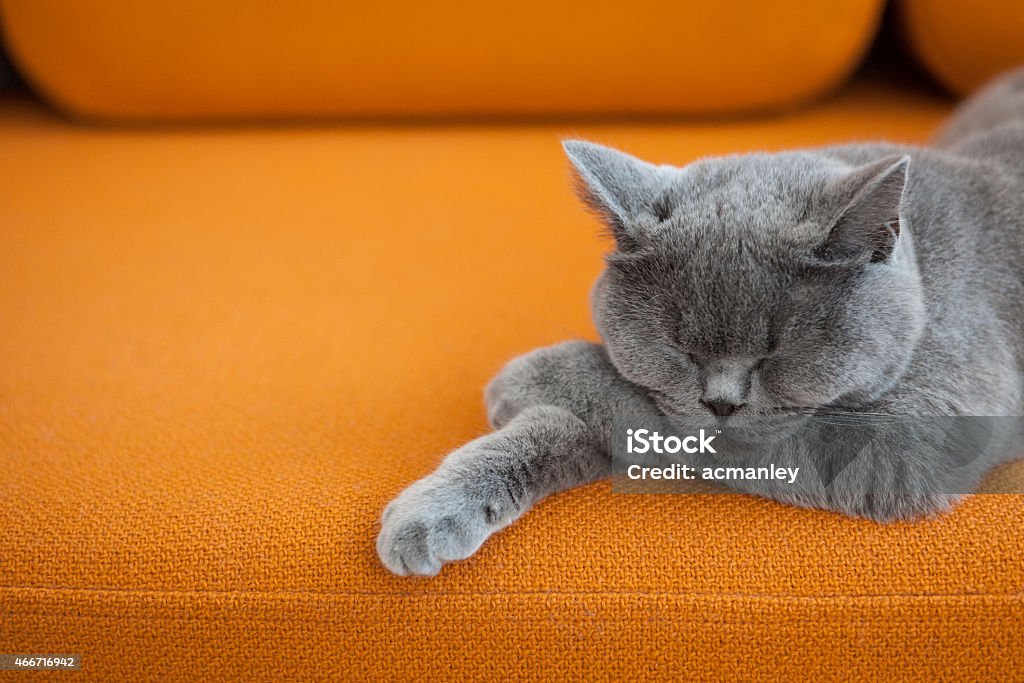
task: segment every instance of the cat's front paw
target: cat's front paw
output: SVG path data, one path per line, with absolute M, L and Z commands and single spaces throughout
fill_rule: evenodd
M 411 485 L 386 507 L 382 516 L 382 527 L 377 540 L 377 552 L 383 564 L 395 574 L 432 576 L 438 573 L 445 562 L 467 558 L 474 553 L 491 534 L 513 521 L 518 514 L 516 501 L 512 499 L 510 487 L 489 485 L 482 482 L 470 484 L 449 479 L 436 473 Z

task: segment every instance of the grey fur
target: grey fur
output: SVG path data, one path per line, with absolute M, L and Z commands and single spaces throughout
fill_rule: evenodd
M 960 107 L 932 147 L 862 143 L 807 151 L 708 158 L 683 167 L 656 166 L 594 143 L 570 140 L 563 145 L 579 176 L 583 199 L 603 217 L 617 244 L 592 292 L 592 312 L 605 345 L 572 342 L 538 350 L 510 362 L 486 389 L 486 405 L 494 432 L 455 450 L 432 475 L 410 486 L 385 508 L 377 548 L 384 565 L 397 574 L 434 575 L 444 562 L 469 557 L 490 534 L 515 520 L 541 497 L 609 475 L 613 418 L 656 414 L 709 416 L 711 411 L 734 410 L 737 416 L 798 415 L 809 411 L 924 416 L 1021 415 L 1024 348 L 1024 70 L 1003 77 Z M 951 505 L 948 486 L 908 451 L 879 453 L 843 473 L 830 490 L 794 492 L 765 482 L 745 482 L 743 490 L 800 505 L 884 520 L 930 515 Z M 912 494 L 879 498 L 867 494 L 866 480 L 912 471 L 917 485 Z M 982 462 L 963 471 L 963 487 L 973 487 L 993 462 Z

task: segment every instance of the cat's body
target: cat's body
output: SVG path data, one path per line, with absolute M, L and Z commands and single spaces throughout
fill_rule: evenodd
M 798 152 L 707 159 L 681 169 L 654 166 L 588 142 L 565 143 L 587 200 L 606 220 L 618 245 L 592 295 L 593 314 L 605 345 L 573 342 L 535 351 L 510 362 L 487 389 L 488 416 L 496 431 L 453 452 L 433 474 L 408 488 L 385 509 L 377 548 L 384 565 L 398 574 L 434 574 L 447 561 L 469 557 L 491 533 L 510 523 L 545 495 L 609 475 L 613 420 L 650 414 L 765 417 L 814 414 L 944 416 L 1024 416 L 1024 71 L 991 85 L 959 110 L 932 147 L 861 144 Z M 792 503 L 883 520 L 923 516 L 949 506 L 956 492 L 968 493 L 996 462 L 979 459 L 951 473 L 906 451 L 877 450 L 847 468 L 832 485 L 795 491 L 775 482 L 745 482 L 741 489 Z M 880 495 L 878 485 L 898 475 L 912 486 Z

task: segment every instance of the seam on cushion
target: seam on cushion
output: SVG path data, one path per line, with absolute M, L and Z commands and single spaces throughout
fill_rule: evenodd
M 817 600 L 806 606 L 825 608 L 819 616 L 812 614 L 794 614 L 782 606 L 785 624 L 818 627 L 825 621 L 835 621 L 835 607 L 845 607 L 857 616 L 858 624 L 891 623 L 897 610 L 904 608 L 941 608 L 943 612 L 934 615 L 947 626 L 963 622 L 976 623 L 1006 624 L 1007 616 L 1023 612 L 1024 601 L 1013 600 L 973 599 L 990 596 L 948 597 L 924 600 L 914 597 L 875 601 L 866 604 L 862 601 L 847 601 L 846 605 L 833 601 L 826 605 L 816 605 Z M 195 622 L 231 624 L 243 619 L 248 623 L 255 621 L 276 624 L 343 623 L 351 625 L 355 619 L 350 611 L 332 614 L 316 611 L 296 617 L 268 615 L 261 607 L 275 609 L 275 605 L 228 606 L 229 612 L 216 614 L 192 611 L 185 605 L 146 605 L 151 614 L 125 613 L 125 605 L 100 605 L 70 608 L 70 612 L 37 611 L 27 607 L 3 610 L 0 614 L 10 620 L 29 618 L 151 622 Z M 743 608 L 758 607 L 739 600 L 732 610 L 712 612 L 681 611 L 660 613 L 620 611 L 609 617 L 598 616 L 593 607 L 583 617 L 583 623 L 612 621 L 643 624 L 658 622 L 710 625 L 750 624 L 755 622 L 776 623 L 781 601 L 762 603 L 763 612 L 753 613 Z M 560 622 L 580 624 L 580 616 L 570 611 L 560 611 L 558 605 L 546 605 L 536 612 L 508 616 L 489 612 L 472 615 L 467 618 L 490 620 L 497 618 L 515 622 L 545 623 Z M 466 622 L 467 616 L 463 611 L 432 613 L 431 621 Z M 871 610 L 883 610 L 872 616 Z M 964 614 L 958 610 L 972 610 Z
M 722 593 L 714 592 L 610 590 L 598 591 L 552 591 L 546 590 L 524 591 L 415 592 L 409 591 L 344 591 L 338 592 L 290 591 L 171 590 L 151 589 L 83 588 L 32 586 L 0 586 L 0 591 L 14 591 L 28 593 L 83 593 L 146 596 L 160 595 L 173 596 L 247 596 L 258 597 L 287 596 L 316 598 L 329 597 L 401 597 L 405 598 L 505 596 L 575 596 L 579 597 L 626 596 L 653 596 L 794 601 L 816 601 L 902 599 L 956 599 L 986 597 L 1015 597 L 1024 598 L 1024 591 L 992 592 L 923 593 L 905 592 L 877 593 L 826 593 L 815 595 L 805 595 L 786 593 Z
M 37 617 L 56 619 L 158 621 L 188 621 L 236 623 L 241 616 L 249 622 L 255 621 L 284 624 L 302 624 L 341 621 L 349 624 L 353 622 L 352 614 L 335 616 L 311 614 L 296 618 L 277 618 L 260 614 L 242 613 L 217 617 L 203 614 L 155 615 L 50 613 L 32 611 L 20 612 L 14 611 L 2 613 L 5 618 Z M 716 625 L 725 624 L 749 624 L 753 621 L 749 614 L 709 618 L 705 615 L 686 614 L 667 616 L 661 615 L 654 617 L 646 614 L 616 614 L 611 621 L 646 623 L 653 621 L 661 622 Z M 575 623 L 581 621 L 574 615 L 564 615 L 546 613 L 515 615 L 509 621 L 550 623 L 560 621 Z M 821 626 L 822 618 L 786 615 L 785 624 L 792 625 Z M 971 624 L 984 623 L 1005 624 L 1005 619 L 988 615 L 980 616 L 973 614 L 966 618 Z M 863 615 L 858 615 L 861 625 L 874 622 L 890 624 L 894 617 L 890 611 L 873 618 Z M 463 613 L 447 615 L 431 615 L 431 621 L 436 622 L 446 619 L 463 622 L 467 619 Z M 939 614 L 945 625 L 951 623 L 952 615 L 948 613 Z M 829 621 L 835 620 L 835 613 L 829 613 L 824 618 Z M 607 621 L 588 617 L 587 621 Z M 775 619 L 764 620 L 773 623 Z M 963 603 L 946 603 L 958 605 Z

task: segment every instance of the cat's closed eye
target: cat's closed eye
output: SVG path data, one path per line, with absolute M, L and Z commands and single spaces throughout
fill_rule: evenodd
M 696 358 L 690 353 L 670 344 L 663 343 L 658 345 L 659 350 L 667 357 L 678 362 L 682 362 L 688 365 L 696 365 Z

